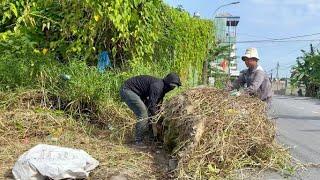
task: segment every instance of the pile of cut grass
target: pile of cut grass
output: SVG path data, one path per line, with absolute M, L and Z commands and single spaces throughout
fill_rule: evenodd
M 166 127 L 164 134 L 164 140 L 167 147 L 178 160 L 176 172 L 176 177 L 180 179 L 212 179 L 232 177 L 234 171 L 244 168 L 275 169 L 273 170 L 284 171 L 291 168 L 289 154 L 275 142 L 275 125 L 267 116 L 265 103 L 255 98 L 246 96 L 234 97 L 224 91 L 205 87 L 207 88 L 197 88 L 186 91 L 180 95 L 173 98 L 167 103 L 162 115 L 165 117 L 164 123 Z

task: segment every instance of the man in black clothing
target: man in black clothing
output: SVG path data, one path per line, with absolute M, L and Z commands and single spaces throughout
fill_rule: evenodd
M 181 82 L 179 76 L 174 73 L 169 73 L 164 79 L 160 79 L 152 76 L 144 75 L 136 76 L 131 78 L 127 80 L 121 88 L 120 93 L 122 99 L 129 107 L 135 114 L 137 118 L 137 122 L 135 128 L 136 132 L 135 135 L 135 139 L 136 145 L 141 145 L 142 143 L 144 133 L 148 130 L 148 110 L 152 116 L 156 115 L 159 109 L 159 105 L 161 104 L 166 93 L 172 90 L 176 87 L 181 86 Z

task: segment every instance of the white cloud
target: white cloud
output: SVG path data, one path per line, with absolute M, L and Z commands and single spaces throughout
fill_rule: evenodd
M 281 3 L 279 4 L 295 5 L 300 5 L 311 4 L 315 5 L 319 3 L 320 1 L 318 0 L 280 0 L 282 1 L 278 0 L 252 0 L 250 1 L 254 3 L 267 4 L 277 4 Z
M 311 3 L 307 5 L 308 9 L 312 11 L 312 13 L 319 13 L 320 11 L 320 2 L 316 3 L 313 4 Z
M 302 24 L 306 21 L 311 21 L 316 18 L 320 18 L 320 0 L 250 0 L 251 3 L 255 6 L 259 6 L 260 11 L 261 11 L 262 8 L 264 13 L 265 17 L 271 17 L 269 18 L 263 18 L 266 19 L 272 19 L 275 21 L 279 21 L 283 23 L 283 25 L 292 26 L 299 26 L 297 25 Z M 262 12 L 257 12 L 261 15 Z M 268 22 L 271 23 L 273 22 Z
M 281 6 L 285 6 L 289 8 L 293 6 L 302 8 L 306 8 L 312 12 L 313 13 L 319 10 L 320 10 L 320 0 L 251 0 L 252 3 L 263 5 L 272 5 Z

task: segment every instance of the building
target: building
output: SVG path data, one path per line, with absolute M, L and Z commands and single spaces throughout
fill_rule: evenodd
M 237 26 L 239 22 L 240 17 L 236 16 L 232 16 L 231 14 L 227 13 L 223 13 L 217 15 L 214 20 L 216 29 L 216 38 L 220 46 L 226 46 L 227 48 L 227 52 L 223 56 L 219 57 L 212 62 L 210 62 L 210 66 L 216 67 L 217 68 L 223 71 L 231 76 L 239 76 L 239 71 L 237 67 L 237 57 L 236 53 L 237 49 L 236 47 L 237 33 Z
M 198 12 L 194 12 L 194 13 L 193 17 L 198 18 L 200 18 L 200 13 Z

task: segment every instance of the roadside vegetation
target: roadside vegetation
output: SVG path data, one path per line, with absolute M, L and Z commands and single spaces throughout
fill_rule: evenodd
M 305 96 L 311 97 L 315 97 L 320 98 L 320 53 L 318 49 L 315 49 L 311 44 L 310 46 L 310 51 L 302 50 L 302 54 L 301 56 L 297 58 L 297 64 L 293 67 L 292 68 L 291 81 L 293 85 L 298 87 L 303 86 L 306 88 Z
M 212 21 L 192 17 L 182 9 L 169 7 L 161 0 L 150 1 L 140 0 L 89 0 L 83 1 L 73 0 L 67 1 L 43 0 L 5 0 L 0 2 L 0 33 L 0 152 L 0 176 L 11 177 L 10 171 L 15 161 L 22 153 L 38 143 L 45 143 L 83 149 L 100 161 L 100 167 L 92 174 L 92 179 L 102 179 L 115 175 L 122 174 L 133 179 L 143 178 L 152 179 L 170 178 L 172 174 L 168 174 L 163 160 L 153 151 L 137 151 L 128 145 L 135 122 L 133 115 L 127 107 L 120 101 L 119 92 L 120 87 L 124 80 L 135 75 L 146 74 L 162 77 L 172 71 L 179 73 L 185 87 L 181 91 L 203 83 L 203 64 L 217 53 L 217 48 L 214 39 L 214 26 Z M 99 56 L 102 51 L 108 51 L 111 64 L 104 72 L 99 72 L 97 66 Z M 283 161 L 283 166 L 276 166 L 277 170 L 286 168 L 287 161 Z M 214 172 L 214 177 L 226 175 Z M 206 174 L 211 166 L 206 166 L 205 170 Z M 280 157 L 271 152 L 269 156 Z M 180 92 L 174 91 L 171 97 Z

